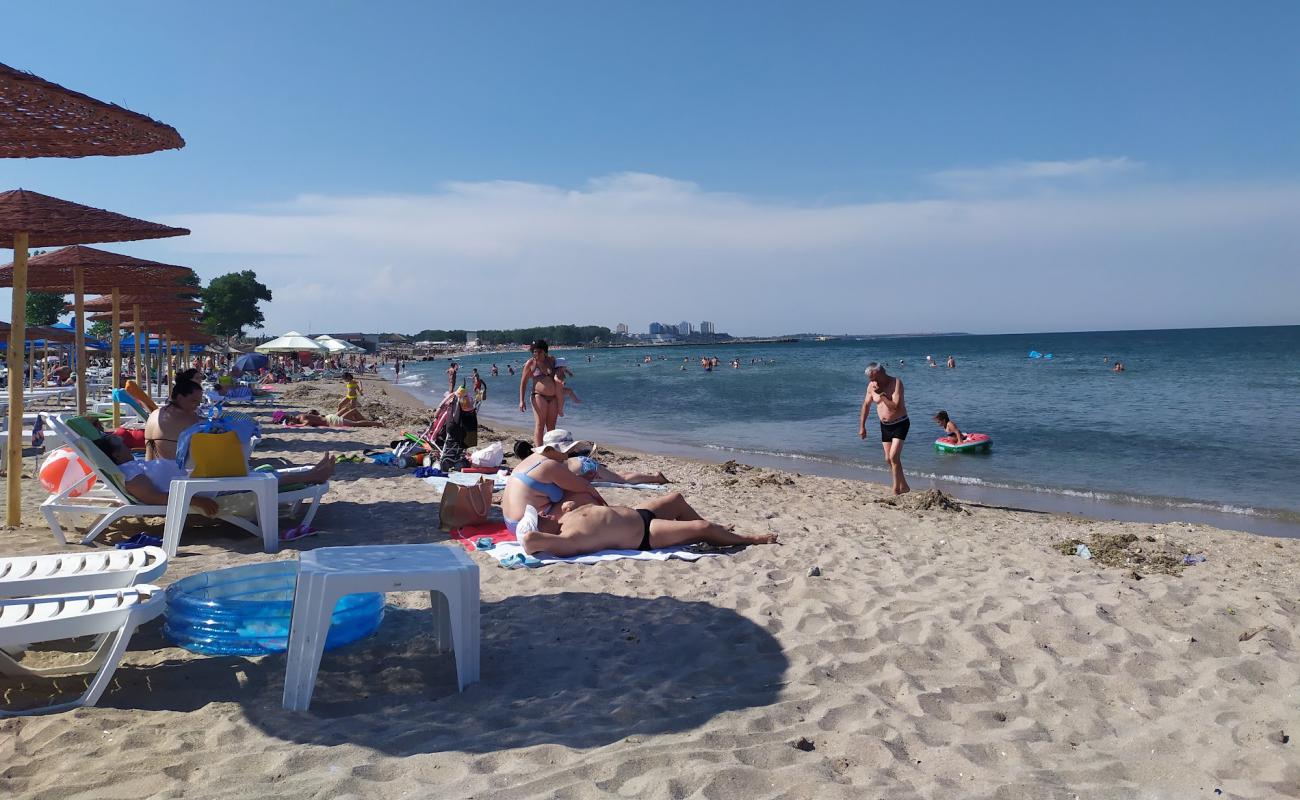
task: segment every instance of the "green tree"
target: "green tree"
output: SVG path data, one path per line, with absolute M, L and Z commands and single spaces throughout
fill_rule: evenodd
M 256 279 L 256 274 L 251 269 L 239 272 L 230 273 L 214 278 L 202 292 L 204 326 L 211 334 L 227 337 L 241 336 L 245 327 L 260 327 L 264 317 L 258 305 L 259 301 L 271 302 L 272 292 Z
M 59 315 L 63 313 L 64 301 L 63 296 L 59 294 L 42 292 L 29 292 L 26 297 L 26 324 L 31 325 L 41 325 L 46 326 L 55 324 L 58 320 Z
M 106 340 L 110 338 L 111 332 L 111 326 L 109 322 L 103 321 L 99 321 L 91 324 L 89 328 L 86 330 L 86 334 L 89 338 L 101 340 Z

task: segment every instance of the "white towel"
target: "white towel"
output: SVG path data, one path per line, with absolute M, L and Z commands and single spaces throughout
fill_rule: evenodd
M 482 478 L 489 477 L 493 478 L 494 491 L 499 491 L 504 489 L 509 476 L 502 471 L 490 476 L 483 474 L 455 472 L 448 476 L 434 476 L 423 478 L 425 482 L 434 487 L 440 496 L 448 482 L 471 487 L 477 485 Z
M 606 550 L 584 555 L 560 558 L 543 553 L 532 557 L 542 566 L 561 563 L 582 564 L 593 564 L 624 559 L 667 561 L 673 558 L 688 561 L 694 561 L 705 557 L 723 555 L 722 553 L 701 553 L 689 550 L 684 547 L 675 547 L 647 551 L 633 550 Z M 498 544 L 487 552 L 499 562 L 525 555 L 523 549 L 519 544 L 507 542 Z
M 667 485 L 663 484 L 632 484 L 615 482 L 599 481 L 593 481 L 592 486 L 598 488 L 615 488 L 639 490 L 651 491 L 668 489 Z

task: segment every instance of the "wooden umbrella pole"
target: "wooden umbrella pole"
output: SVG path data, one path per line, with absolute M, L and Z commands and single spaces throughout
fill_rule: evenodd
M 111 294 L 112 306 L 112 326 L 111 345 L 112 367 L 113 372 L 111 383 L 112 388 L 120 388 L 122 367 L 121 358 L 121 329 L 120 290 L 115 286 Z M 112 407 L 112 425 L 115 430 L 121 425 L 121 411 L 119 402 L 114 397 Z
M 137 383 L 142 383 L 142 374 L 141 370 L 142 364 L 141 346 L 140 337 L 141 333 L 140 312 L 140 305 L 137 303 L 133 305 L 133 335 L 134 357 L 134 377 Z
M 143 386 L 146 392 L 152 397 L 152 352 L 149 345 L 151 335 L 147 327 L 143 328 L 142 356 L 144 365 Z
M 23 232 L 14 234 L 13 244 L 14 252 L 10 342 L 7 353 L 9 365 L 9 393 L 6 492 L 7 501 L 6 525 L 15 527 L 21 524 L 22 435 L 23 431 L 23 384 L 21 370 L 14 370 L 15 354 L 22 354 L 25 340 L 25 312 L 27 285 L 28 234 Z
M 87 410 L 88 395 L 86 361 L 87 357 L 84 323 L 84 268 L 79 265 L 74 267 L 75 357 L 77 403 L 78 415 L 84 415 Z
M 190 361 L 190 344 L 186 341 L 182 341 L 182 368 L 187 369 L 191 368 Z

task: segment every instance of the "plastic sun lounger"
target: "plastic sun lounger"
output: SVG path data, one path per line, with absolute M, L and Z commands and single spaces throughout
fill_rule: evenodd
M 105 550 L 0 558 L 0 599 L 49 594 L 123 588 L 152 581 L 165 571 L 168 559 L 162 548 L 148 546 L 130 550 Z
M 74 701 L 23 711 L 0 710 L 0 717 L 50 713 L 95 704 L 109 684 L 133 633 L 138 626 L 157 617 L 165 607 L 165 594 L 156 585 L 140 584 L 131 587 L 95 590 L 0 600 L 0 649 L 0 674 L 48 678 L 74 674 L 95 673 L 84 693 Z M 40 668 L 25 667 L 9 656 L 6 651 L 20 650 L 33 643 L 66 639 L 82 636 L 96 636 L 98 645 L 89 659 L 79 664 Z
M 140 503 L 127 492 L 123 473 L 92 443 L 72 430 L 63 418 L 50 416 L 51 427 L 62 434 L 66 443 L 89 465 L 100 483 L 84 496 L 72 497 L 71 493 L 79 489 L 81 482 L 47 498 L 41 505 L 41 510 L 58 543 L 66 545 L 66 537 L 57 515 L 61 513 L 99 516 L 81 540 L 81 544 L 90 544 L 111 524 L 122 518 L 168 517 L 167 505 L 150 505 Z M 328 491 L 330 483 L 326 482 L 297 490 L 278 493 L 278 504 L 291 504 L 290 515 L 296 515 L 302 505 L 311 500 L 302 524 L 309 525 L 318 510 L 321 499 Z M 278 550 L 278 540 L 270 542 L 260 526 L 238 515 L 218 515 L 217 519 L 228 522 L 255 536 L 263 537 L 264 551 L 271 552 Z M 211 491 L 221 491 L 220 479 L 205 479 Z

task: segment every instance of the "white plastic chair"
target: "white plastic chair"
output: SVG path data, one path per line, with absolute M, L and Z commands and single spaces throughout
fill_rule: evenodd
M 130 550 L 99 550 L 43 555 L 0 558 L 0 598 L 24 597 L 47 594 L 121 588 L 152 581 L 163 573 L 167 566 L 168 556 L 161 548 L 148 546 Z
M 164 542 L 171 541 L 167 554 L 174 556 L 188 511 L 188 505 L 179 508 L 183 513 L 171 514 L 172 498 L 171 492 L 167 506 L 141 504 L 127 492 L 124 474 L 98 447 L 71 429 L 63 418 L 51 414 L 49 423 L 91 468 L 100 483 L 83 497 L 72 497 L 71 493 L 80 489 L 81 482 L 47 498 L 41 505 L 41 510 L 59 543 L 67 543 L 57 515 L 61 513 L 99 516 L 82 539 L 82 544 L 90 544 L 112 523 L 122 518 L 143 517 L 166 517 L 168 521 L 164 533 Z M 216 517 L 263 539 L 265 552 L 276 552 L 279 546 L 277 512 L 259 516 L 260 526 L 238 515 L 220 515 Z M 325 482 L 294 491 L 275 493 L 275 503 L 291 505 L 290 515 L 294 515 L 307 500 L 311 501 L 303 524 L 310 524 L 329 485 Z M 204 481 L 202 492 L 238 491 L 263 486 L 262 478 L 244 478 L 220 479 L 195 479 L 188 482 Z
M 17 712 L 0 710 L 0 717 L 48 713 L 96 703 L 108 685 L 136 628 L 159 615 L 165 606 L 165 594 L 157 587 L 147 583 L 125 588 L 96 590 L 0 600 L 0 648 L 21 649 L 32 643 L 95 635 L 99 644 L 89 659 L 79 664 L 42 668 L 24 668 L 0 649 L 0 672 L 11 675 L 47 678 L 91 672 L 95 673 L 84 693 L 74 701 Z
M 439 651 L 454 649 L 459 690 L 478 680 L 480 644 L 478 567 L 461 547 L 441 545 L 395 545 L 320 548 L 301 554 L 291 622 L 282 706 L 291 710 L 308 710 L 334 608 L 343 595 L 365 592 L 429 591 Z

